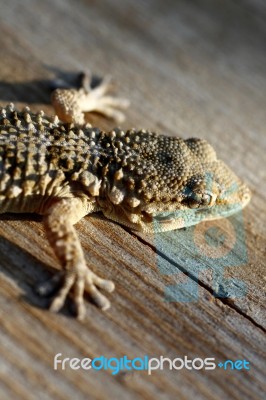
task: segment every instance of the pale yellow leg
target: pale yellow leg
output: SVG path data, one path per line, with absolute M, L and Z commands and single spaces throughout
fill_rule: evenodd
M 47 282 L 39 286 L 38 291 L 40 295 L 50 295 L 57 287 L 57 292 L 51 304 L 50 309 L 55 312 L 59 311 L 63 306 L 68 295 L 71 290 L 73 291 L 73 298 L 78 318 L 83 319 L 85 315 L 84 292 L 86 290 L 97 305 L 104 310 L 110 308 L 110 302 L 97 288 L 103 289 L 111 293 L 114 289 L 114 285 L 112 281 L 106 280 L 99 277 L 87 267 L 82 248 L 75 229 L 73 225 L 87 213 L 86 208 L 81 200 L 77 198 L 65 198 L 50 206 L 45 214 L 44 219 L 48 239 L 63 267 L 63 271 L 61 271 Z

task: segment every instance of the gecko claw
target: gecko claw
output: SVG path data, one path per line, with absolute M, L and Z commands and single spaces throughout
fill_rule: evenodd
M 111 293 L 115 287 L 112 281 L 103 279 L 98 276 L 88 269 L 85 274 L 80 274 L 72 270 L 73 271 L 61 271 L 45 282 L 41 284 L 36 288 L 39 295 L 44 296 L 48 296 L 55 292 L 57 292 L 51 303 L 49 309 L 53 312 L 59 312 L 65 303 L 66 299 L 72 289 L 71 296 L 75 306 L 75 312 L 79 320 L 85 319 L 86 309 L 84 302 L 84 292 L 86 291 L 97 306 L 103 310 L 109 309 L 111 305 L 109 301 L 97 288 L 97 287 Z

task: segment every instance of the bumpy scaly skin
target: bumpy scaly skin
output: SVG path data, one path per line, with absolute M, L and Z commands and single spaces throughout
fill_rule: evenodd
M 250 199 L 250 193 L 248 189 L 223 162 L 217 159 L 214 149 L 204 140 L 168 137 L 145 131 L 128 130 L 126 133 L 119 128 L 107 133 L 95 128 L 60 122 L 56 117 L 52 119 L 42 113 L 32 114 L 28 108 L 20 113 L 10 105 L 0 111 L 0 212 L 33 212 L 43 215 L 48 239 L 63 267 L 63 271 L 38 288 L 41 295 L 51 294 L 57 286 L 58 291 L 51 304 L 51 309 L 56 312 L 61 308 L 70 290 L 73 289 L 78 318 L 83 318 L 85 313 L 83 294 L 86 289 L 97 304 L 104 309 L 109 308 L 109 301 L 100 293 L 99 288 L 111 292 L 114 288 L 113 282 L 98 278 L 87 266 L 74 224 L 84 216 L 95 211 L 102 211 L 105 216 L 131 228 L 148 232 L 161 232 L 195 224 L 202 220 L 220 218 L 231 214 L 244 207 Z

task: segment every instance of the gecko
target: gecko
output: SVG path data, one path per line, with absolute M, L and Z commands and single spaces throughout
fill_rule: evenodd
M 58 312 L 63 306 L 68 296 L 72 292 L 77 319 L 84 319 L 86 312 L 84 297 L 85 290 L 96 305 L 105 310 L 110 307 L 110 302 L 102 291 L 113 292 L 114 283 L 99 276 L 88 267 L 78 236 L 74 226 L 82 217 L 95 212 L 102 212 L 107 218 L 131 229 L 150 233 L 176 230 L 208 220 L 226 217 L 242 209 L 250 201 L 251 193 L 247 185 L 236 176 L 227 165 L 217 158 L 215 150 L 206 140 L 195 138 L 186 139 L 158 134 L 147 130 L 130 129 L 125 131 L 119 128 L 106 132 L 85 122 L 84 112 L 95 110 L 121 122 L 125 116 L 119 109 L 127 107 L 129 103 L 124 99 L 115 98 L 107 94 L 111 83 L 105 79 L 98 87 L 91 88 L 86 75 L 79 89 L 56 89 L 52 95 L 52 103 L 56 112 L 56 116 L 48 116 L 41 111 L 34 114 L 27 106 L 19 112 L 12 103 L 0 109 L 0 213 L 36 213 L 42 216 L 48 240 L 63 268 L 48 280 L 38 285 L 37 292 L 44 297 L 53 295 L 50 305 L 50 311 Z

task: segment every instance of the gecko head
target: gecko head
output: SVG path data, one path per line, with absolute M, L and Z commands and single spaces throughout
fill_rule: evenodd
M 207 165 L 204 173 L 195 173 L 185 180 L 184 185 L 176 192 L 172 192 L 167 189 L 168 197 L 165 195 L 162 201 L 152 202 L 145 208 L 144 214 L 147 213 L 152 219 L 154 231 L 166 231 L 191 226 L 205 220 L 212 220 L 227 217 L 243 209 L 248 203 L 251 197 L 251 193 L 248 187 L 220 160 L 216 160 Z
M 250 199 L 250 192 L 246 185 L 243 184 L 238 190 L 238 193 L 233 194 L 223 190 L 217 195 L 216 193 L 208 191 L 201 195 L 193 193 L 187 197 L 185 197 L 181 204 L 177 206 L 177 209 L 173 210 L 164 211 L 160 212 L 153 212 L 149 214 L 152 216 L 154 226 L 158 226 L 153 230 L 160 231 L 166 231 L 195 225 L 203 221 L 213 220 L 227 217 L 238 212 L 243 209 Z M 152 211 L 150 207 L 148 211 Z
M 109 194 L 109 198 L 114 206 L 108 217 L 134 229 L 150 232 L 159 232 L 177 229 L 194 225 L 204 220 L 216 219 L 229 216 L 243 208 L 248 202 L 250 198 L 249 190 L 223 162 L 217 159 L 214 149 L 205 140 L 197 139 L 183 140 L 179 138 L 161 136 L 149 133 L 141 136 L 138 132 L 139 143 L 132 142 L 135 153 L 134 159 L 131 152 L 128 164 L 123 168 L 123 172 L 116 172 L 117 178 Z M 129 136 L 129 144 L 133 137 Z

